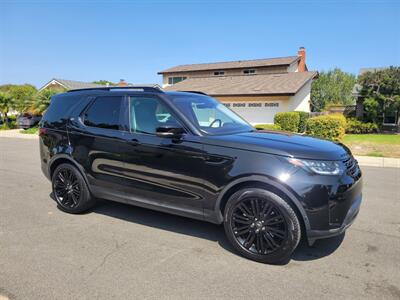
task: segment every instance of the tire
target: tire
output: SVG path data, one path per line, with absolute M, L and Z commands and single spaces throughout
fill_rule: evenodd
M 234 193 L 229 199 L 226 205 L 224 213 L 224 227 L 227 238 L 235 249 L 243 256 L 252 260 L 264 263 L 274 264 L 278 264 L 287 262 L 300 241 L 301 235 L 301 227 L 297 215 L 288 203 L 283 199 L 270 191 L 259 188 L 245 188 Z
M 56 168 L 52 176 L 52 186 L 53 194 L 59 209 L 65 212 L 73 214 L 81 213 L 90 209 L 95 205 L 96 201 L 91 195 L 87 185 L 82 175 L 77 168 L 72 165 L 67 163 L 63 163 Z

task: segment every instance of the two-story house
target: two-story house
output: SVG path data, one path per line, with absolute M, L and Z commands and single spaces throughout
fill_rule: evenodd
M 312 79 L 316 77 L 318 73 L 308 71 L 305 61 L 306 55 L 305 50 L 302 46 L 296 56 L 264 59 L 211 63 L 179 65 L 157 73 L 163 75 L 163 86 L 166 90 L 189 91 L 199 91 L 214 97 L 236 112 L 252 124 L 273 123 L 274 116 L 277 112 L 292 111 L 310 111 L 310 95 Z

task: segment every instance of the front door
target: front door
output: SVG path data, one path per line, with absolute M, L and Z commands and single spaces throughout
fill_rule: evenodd
M 129 98 L 129 117 L 130 129 L 126 136 L 126 141 L 131 147 L 126 151 L 125 168 L 125 174 L 129 179 L 126 189 L 128 198 L 132 201 L 145 207 L 149 207 L 202 219 L 203 213 L 204 183 L 203 179 L 204 157 L 202 146 L 198 141 L 198 137 L 188 133 L 178 140 L 156 136 L 156 128 L 162 125 L 182 125 L 174 116 L 163 101 L 156 96 L 137 95 Z

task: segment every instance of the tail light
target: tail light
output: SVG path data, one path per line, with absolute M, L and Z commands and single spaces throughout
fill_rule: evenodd
M 38 131 L 39 136 L 41 136 L 45 135 L 47 130 L 45 129 L 47 128 L 39 128 L 39 133 Z

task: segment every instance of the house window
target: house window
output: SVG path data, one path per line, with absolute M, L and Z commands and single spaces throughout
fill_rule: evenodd
M 243 74 L 247 75 L 251 75 L 256 73 L 255 69 L 245 69 L 247 70 L 243 70 Z
M 169 77 L 168 80 L 168 84 L 171 85 L 175 84 L 184 80 L 188 78 L 186 77 Z
M 221 76 L 225 75 L 225 72 L 223 71 L 216 71 L 212 74 L 215 76 Z

